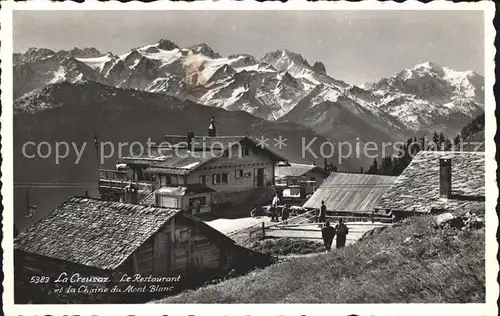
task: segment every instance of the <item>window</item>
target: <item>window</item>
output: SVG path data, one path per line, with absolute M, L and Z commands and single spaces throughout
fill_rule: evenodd
M 228 178 L 229 174 L 227 173 L 223 173 L 221 174 L 213 174 L 212 177 L 212 182 L 213 184 L 228 183 Z
M 242 156 L 248 156 L 249 154 L 249 148 L 248 146 L 244 146 L 242 149 Z
M 235 177 L 236 179 L 243 178 L 244 176 L 244 171 L 242 170 L 236 170 L 235 173 Z
M 194 211 L 191 213 L 198 213 L 200 212 L 200 208 L 207 205 L 206 198 L 205 196 L 201 196 L 203 197 L 190 198 L 189 201 L 189 206 L 192 211 Z
M 206 182 L 206 175 L 201 175 L 199 178 L 200 184 L 204 184 L 205 186 Z
M 172 175 L 166 175 L 165 178 L 165 183 L 166 185 L 170 185 L 172 183 L 171 176 Z
M 219 174 L 213 174 L 212 177 L 212 183 L 215 184 L 220 184 L 221 182 L 221 175 Z

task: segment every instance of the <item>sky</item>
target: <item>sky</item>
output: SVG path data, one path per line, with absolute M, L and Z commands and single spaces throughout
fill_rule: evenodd
M 472 70 L 484 75 L 484 17 L 481 11 L 257 11 L 208 11 L 14 11 L 14 52 L 24 52 L 30 47 L 45 47 L 53 50 L 89 47 L 94 47 L 103 52 L 124 53 L 133 48 L 155 43 L 162 39 L 169 39 L 182 48 L 205 42 L 222 56 L 237 53 L 248 53 L 260 59 L 265 53 L 279 49 L 287 49 L 301 54 L 312 64 L 316 61 L 323 61 L 329 75 L 352 84 L 360 84 L 393 75 L 403 69 L 428 61 L 457 70 Z

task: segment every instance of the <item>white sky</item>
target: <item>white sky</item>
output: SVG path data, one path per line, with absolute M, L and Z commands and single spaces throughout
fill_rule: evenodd
M 393 75 L 402 69 L 427 61 L 458 70 L 473 70 L 484 75 L 484 19 L 482 11 L 231 11 L 26 11 L 15 11 L 14 16 L 14 52 L 22 52 L 31 47 L 46 47 L 54 50 L 89 47 L 95 47 L 103 52 L 124 53 L 132 48 L 154 43 L 163 38 L 168 39 L 183 47 L 205 42 L 223 56 L 234 53 L 248 53 L 260 58 L 267 52 L 283 48 L 302 54 L 312 64 L 318 60 L 324 62 L 328 75 L 352 84 L 360 84 Z

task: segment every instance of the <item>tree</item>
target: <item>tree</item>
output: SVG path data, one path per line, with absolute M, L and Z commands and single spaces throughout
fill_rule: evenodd
M 446 139 L 443 133 L 444 132 L 440 132 L 439 137 L 439 141 L 438 139 L 439 143 L 438 150 L 444 150 L 445 143 Z
M 422 150 L 426 150 L 426 139 L 425 134 L 424 137 L 423 135 L 421 139 L 420 137 L 420 149 Z
M 393 163 L 391 155 L 383 158 L 380 167 L 379 174 L 386 175 L 392 175 L 394 170 L 393 169 Z
M 433 146 L 431 150 L 435 150 L 434 151 L 438 150 L 439 144 L 439 136 L 437 132 L 435 130 L 432 137 L 433 145 Z
M 443 150 L 446 151 L 450 151 L 452 148 L 452 143 L 449 138 L 446 138 L 443 144 Z
M 379 174 L 379 166 L 377 161 L 375 157 L 371 166 L 370 166 L 367 173 L 370 174 Z

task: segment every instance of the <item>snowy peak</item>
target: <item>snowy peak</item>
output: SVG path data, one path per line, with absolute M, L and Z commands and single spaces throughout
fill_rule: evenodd
M 143 55 L 138 52 L 138 50 L 134 49 L 129 53 L 122 57 L 123 59 L 124 64 L 128 67 L 132 67 L 136 65 L 143 56 Z
M 41 60 L 55 55 L 55 52 L 49 49 L 45 48 L 30 48 L 24 53 L 20 53 L 14 54 L 14 64 L 25 62 L 33 61 L 37 60 Z
M 262 59 L 262 61 L 267 63 L 271 65 L 275 68 L 280 71 L 287 71 L 294 68 L 311 68 L 308 62 L 304 59 L 302 55 L 285 49 L 277 50 L 273 52 L 267 53 Z
M 179 48 L 175 43 L 169 40 L 165 39 L 162 39 L 158 42 L 157 47 L 159 49 L 170 51 L 173 50 L 177 48 Z
M 201 44 L 194 45 L 190 47 L 189 46 L 189 50 L 196 54 L 202 54 L 213 59 L 220 58 L 222 57 L 218 54 L 218 53 L 205 43 L 199 43 Z
M 61 50 L 56 53 L 60 57 L 68 57 L 83 58 L 100 57 L 104 55 L 104 54 L 99 51 L 95 48 L 93 47 L 89 47 L 81 49 L 74 47 L 76 48 L 74 48 L 70 50 Z
M 404 69 L 392 77 L 387 78 L 383 78 L 377 82 L 364 84 L 366 88 L 378 95 L 383 95 L 389 93 L 394 93 L 411 94 L 424 99 L 429 99 L 436 102 L 449 102 L 455 99 L 464 97 L 471 98 L 478 102 L 482 103 L 484 98 L 484 78 L 472 71 L 458 71 L 429 62 L 425 62 L 408 69 Z
M 456 133 L 454 129 L 462 125 L 468 120 L 484 111 L 484 78 L 473 71 L 458 71 L 429 62 L 425 62 L 403 70 L 391 77 L 382 79 L 374 83 L 367 83 L 364 87 L 378 99 L 374 104 L 378 109 L 392 116 L 397 120 L 403 123 L 411 130 L 418 131 L 435 128 L 447 129 L 451 133 Z
M 324 64 L 322 62 L 318 61 L 316 62 L 315 62 L 312 68 L 313 68 L 313 70 L 320 74 L 326 75 L 326 68 Z

